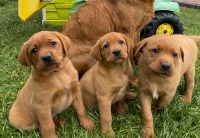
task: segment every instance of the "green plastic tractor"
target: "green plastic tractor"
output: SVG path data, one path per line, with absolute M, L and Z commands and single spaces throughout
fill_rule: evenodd
M 18 14 L 21 19 L 25 21 L 26 20 L 37 13 L 38 11 L 44 7 L 43 12 L 43 18 L 42 22 L 50 24 L 55 25 L 63 26 L 69 18 L 71 14 L 72 14 L 77 11 L 78 8 L 88 0 L 18 0 Z M 145 38 L 151 36 L 155 34 L 182 34 L 183 32 L 183 26 L 177 14 L 180 13 L 180 9 L 178 3 L 171 0 L 155 0 L 154 5 L 155 12 L 155 16 L 144 28 L 141 32 L 141 38 Z
M 141 38 L 145 38 L 151 36 L 155 34 L 170 34 L 168 35 L 177 34 L 182 34 L 184 29 L 183 30 L 183 26 L 177 14 L 180 13 L 180 8 L 177 2 L 173 2 L 172 0 L 155 0 L 154 4 L 155 16 L 144 28 L 141 32 Z
M 154 4 L 155 16 L 144 28 L 141 32 L 141 38 L 145 38 L 156 34 L 170 34 L 168 35 L 177 34 L 182 34 L 183 32 L 183 26 L 177 14 L 180 13 L 180 8 L 177 2 L 173 2 L 172 0 L 155 0 Z M 72 14 L 83 4 L 87 1 L 85 0 L 77 0 L 73 6 L 72 5 L 71 14 Z

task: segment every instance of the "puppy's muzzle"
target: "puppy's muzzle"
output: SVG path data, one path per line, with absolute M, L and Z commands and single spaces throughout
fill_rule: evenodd
M 46 55 L 42 57 L 42 60 L 47 64 L 51 64 L 53 62 L 51 54 L 46 54 Z
M 116 57 L 120 57 L 121 55 L 121 50 L 119 49 L 117 49 L 113 51 L 114 56 Z
M 169 63 L 165 62 L 164 62 L 160 64 L 161 71 L 165 74 L 167 75 L 170 71 L 171 67 L 171 65 Z

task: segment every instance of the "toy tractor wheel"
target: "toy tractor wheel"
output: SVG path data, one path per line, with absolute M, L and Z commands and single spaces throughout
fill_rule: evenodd
M 149 22 L 141 32 L 141 38 L 144 38 L 149 37 L 156 34 L 166 34 L 170 35 L 175 34 L 182 34 L 183 32 L 183 26 L 178 16 L 176 15 L 172 12 L 157 12 L 156 14 L 155 12 L 155 17 Z

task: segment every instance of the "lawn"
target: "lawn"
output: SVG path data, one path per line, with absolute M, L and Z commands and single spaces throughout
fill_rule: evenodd
M 17 15 L 17 4 L 15 3 L 6 4 L 0 7 L 0 76 L 0 137 L 5 138 L 17 138 L 21 137 L 28 138 L 40 137 L 37 131 L 29 132 L 14 129 L 8 125 L 7 115 L 10 107 L 16 97 L 18 92 L 25 82 L 30 73 L 30 69 L 22 66 L 17 62 L 17 56 L 22 45 L 31 35 L 39 31 L 44 30 L 60 31 L 63 27 L 55 27 L 47 25 L 43 26 L 41 24 L 41 15 L 36 16 L 30 20 L 26 22 L 20 20 Z M 181 83 L 176 96 L 172 103 L 164 109 L 162 113 L 153 112 L 156 134 L 158 138 L 200 138 L 200 92 L 199 94 L 200 86 L 200 56 L 198 57 L 196 68 L 196 82 L 192 104 L 186 107 L 181 101 L 180 98 L 181 97 L 180 93 L 183 93 L 183 86 L 184 82 Z M 113 128 L 117 137 L 131 137 L 136 138 L 141 136 L 141 131 L 142 127 L 140 117 L 140 108 L 138 102 L 138 98 L 134 101 L 130 101 L 129 104 L 130 111 L 121 115 L 113 117 Z M 56 130 L 59 137 L 103 137 L 100 132 L 99 121 L 99 116 L 97 111 L 93 109 L 88 111 L 88 114 L 95 120 L 97 128 L 91 132 L 86 131 L 80 127 L 74 112 L 71 108 L 61 114 L 61 116 L 65 118 L 65 124 Z M 196 35 L 200 35 L 200 10 L 181 8 L 181 13 L 180 17 L 184 24 L 185 34 Z

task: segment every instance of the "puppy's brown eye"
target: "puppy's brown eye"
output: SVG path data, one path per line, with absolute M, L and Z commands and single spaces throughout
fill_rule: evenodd
M 103 48 L 108 48 L 109 47 L 109 43 L 105 43 L 107 44 L 104 44 Z
M 159 51 L 159 49 L 158 48 L 154 48 L 153 47 L 152 52 L 157 54 Z
M 52 41 L 51 43 L 51 47 L 56 47 L 56 42 Z
M 37 53 L 38 49 L 39 48 L 34 48 L 30 51 L 33 53 Z
M 172 57 L 177 57 L 178 54 L 175 52 L 174 51 L 172 55 L 174 56 Z
M 124 41 L 120 40 L 118 41 L 120 45 L 123 45 L 124 43 Z

